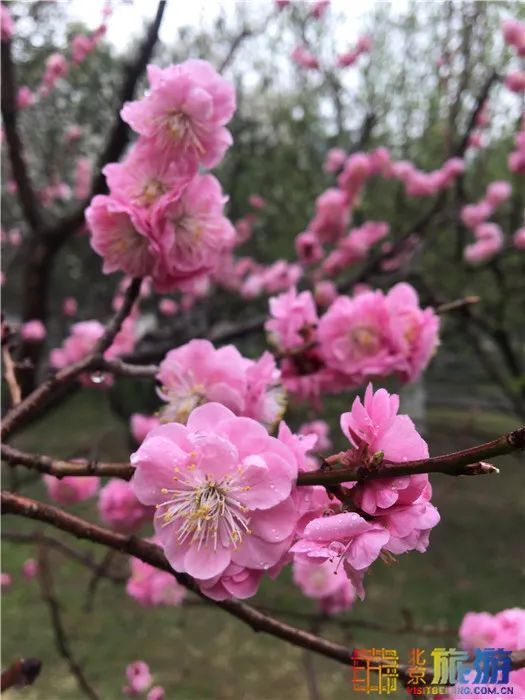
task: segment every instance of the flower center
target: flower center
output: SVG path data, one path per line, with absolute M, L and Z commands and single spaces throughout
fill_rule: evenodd
M 351 342 L 355 349 L 356 355 L 366 355 L 373 354 L 378 349 L 379 339 L 377 332 L 373 329 L 366 326 L 358 326 L 351 330 L 349 334 Z
M 228 476 L 218 482 L 207 477 L 203 483 L 195 484 L 179 475 L 175 477 L 180 486 L 173 489 L 161 489 L 162 493 L 171 495 L 170 499 L 156 507 L 164 510 L 161 516 L 166 526 L 177 520 L 179 524 L 177 539 L 179 544 L 187 542 L 196 543 L 198 548 L 211 546 L 215 551 L 220 543 L 222 546 L 238 548 L 245 534 L 251 534 L 248 527 L 249 519 L 246 515 L 248 509 L 237 500 L 235 493 L 249 488 L 236 485 L 233 476 Z
M 205 386 L 202 384 L 190 384 L 189 380 L 180 384 L 177 388 L 171 388 L 163 387 L 163 392 L 169 404 L 162 410 L 162 422 L 168 422 L 174 421 L 185 424 L 191 412 L 197 407 L 201 405 L 205 402 Z
M 149 179 L 145 184 L 141 194 L 139 198 L 139 203 L 145 206 L 148 206 L 152 204 L 162 195 L 166 192 L 166 189 L 161 181 L 154 179 Z
M 195 125 L 191 117 L 180 111 L 172 111 L 167 114 L 165 121 L 165 125 L 168 136 L 175 141 L 183 141 L 185 147 L 191 146 L 197 150 L 201 154 L 206 151 L 194 128 Z
M 168 114 L 166 121 L 166 125 L 168 133 L 173 140 L 178 140 L 183 139 L 189 129 L 189 121 L 187 116 L 181 112 L 173 112 Z

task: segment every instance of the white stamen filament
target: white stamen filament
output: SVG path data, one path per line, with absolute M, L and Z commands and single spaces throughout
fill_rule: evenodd
M 249 518 L 245 515 L 248 509 L 237 500 L 235 493 L 249 489 L 233 483 L 234 477 L 228 476 L 217 482 L 206 475 L 205 482 L 197 483 L 177 475 L 178 488 L 162 489 L 163 494 L 170 494 L 170 498 L 157 506 L 165 526 L 178 519 L 181 523 L 177 537 L 180 545 L 189 540 L 193 543 L 197 543 L 198 548 L 212 546 L 216 550 L 218 545 L 239 547 L 244 535 L 251 533 L 248 526 Z

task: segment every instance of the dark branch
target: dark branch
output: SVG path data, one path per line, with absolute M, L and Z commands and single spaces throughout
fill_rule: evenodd
M 39 553 L 38 562 L 39 562 L 38 573 L 41 589 L 42 598 L 48 607 L 57 650 L 67 663 L 72 674 L 76 679 L 80 688 L 86 696 L 92 700 L 98 700 L 99 696 L 92 688 L 86 679 L 83 670 L 72 654 L 69 643 L 62 621 L 60 606 L 54 594 L 52 575 L 48 560 L 48 556 L 45 543 L 41 542 L 39 549 Z
M 65 239 L 71 234 L 83 223 L 85 210 L 93 196 L 107 192 L 105 178 L 101 171 L 107 163 L 119 160 L 128 144 L 130 136 L 130 128 L 120 117 L 120 112 L 125 103 L 133 99 L 136 87 L 149 62 L 158 39 L 158 34 L 166 6 L 166 0 L 161 0 L 157 7 L 156 15 L 149 28 L 145 38 L 133 62 L 128 65 L 125 69 L 118 102 L 115 109 L 115 118 L 104 148 L 99 156 L 89 196 L 80 204 L 76 210 L 49 228 L 46 233 L 59 240 Z
M 18 130 L 17 117 L 17 92 L 14 63 L 12 57 L 12 46 L 11 41 L 2 39 L 1 44 L 1 109 L 5 134 L 14 181 L 17 186 L 17 192 L 24 217 L 32 230 L 36 231 L 40 229 L 42 222 L 40 207 L 31 183 L 25 158 L 23 144 Z

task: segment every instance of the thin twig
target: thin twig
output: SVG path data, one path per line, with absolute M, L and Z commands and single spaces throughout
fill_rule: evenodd
M 15 365 L 12 359 L 7 343 L 2 346 L 2 354 L 4 369 L 4 377 L 8 386 L 12 406 L 17 406 L 21 401 L 21 390 L 16 376 Z
M 2 38 L 1 45 L 1 107 L 4 131 L 7 144 L 13 177 L 17 187 L 17 194 L 24 217 L 32 231 L 38 231 L 42 224 L 42 219 L 40 207 L 28 173 L 23 144 L 18 130 L 17 115 L 17 90 L 14 65 L 12 57 L 12 45 L 10 40 Z
M 70 547 L 60 540 L 40 533 L 27 533 L 9 532 L 2 529 L 1 536 L 4 541 L 36 546 L 43 541 L 49 549 L 53 549 L 59 552 L 68 558 L 80 564 L 93 572 L 97 571 L 98 565 L 91 554 L 87 552 L 83 552 Z M 127 580 L 127 576 L 114 573 L 110 571 L 106 570 L 102 576 L 116 585 L 124 584 Z
M 47 605 L 49 610 L 56 646 L 59 653 L 68 665 L 72 674 L 76 679 L 80 688 L 86 696 L 92 700 L 98 700 L 99 696 L 93 689 L 88 682 L 80 665 L 75 659 L 71 651 L 68 639 L 62 621 L 60 606 L 55 596 L 53 588 L 53 581 L 49 564 L 47 550 L 45 542 L 41 542 L 39 548 L 38 564 L 39 562 L 38 573 L 41 589 L 42 598 Z
M 111 345 L 123 322 L 131 310 L 140 290 L 141 280 L 137 278 L 132 280 L 124 295 L 124 299 L 120 308 L 109 322 L 102 336 L 91 353 L 82 359 L 60 370 L 52 377 L 42 383 L 19 404 L 9 411 L 2 422 L 1 435 L 3 440 L 23 424 L 44 405 L 61 389 L 74 382 L 79 375 L 86 371 L 98 369 L 98 365 L 103 365 L 103 354 Z
M 86 595 L 84 606 L 84 611 L 88 613 L 93 610 L 94 602 L 99 583 L 105 578 L 112 562 L 115 556 L 115 552 L 111 550 L 108 550 L 94 570 L 92 575 L 89 580 Z
M 525 448 L 525 426 L 493 440 L 464 450 L 424 459 L 397 463 L 383 462 L 372 469 L 345 464 L 346 453 L 342 452 L 326 458 L 324 468 L 314 471 L 300 473 L 297 480 L 297 486 L 314 485 L 331 485 L 350 481 L 428 473 L 438 473 L 454 476 L 470 476 L 496 474 L 500 470 L 483 460 L 503 455 Z M 0 455 L 10 465 L 20 465 L 59 477 L 70 476 L 110 476 L 129 480 L 133 474 L 134 468 L 130 463 L 102 463 L 83 461 L 74 462 L 63 460 L 57 460 L 45 455 L 27 453 L 5 444 L 0 446 Z
M 420 460 L 409 461 L 397 464 L 384 462 L 376 468 L 368 469 L 362 466 L 342 467 L 336 465 L 343 463 L 345 453 L 333 456 L 331 461 L 336 467 L 332 469 L 327 468 L 299 474 L 297 485 L 312 485 L 317 484 L 326 485 L 342 483 L 346 481 L 365 480 L 371 478 L 394 477 L 417 474 L 434 473 L 440 473 L 455 476 L 465 475 L 469 476 L 499 473 L 497 469 L 484 461 L 493 457 L 507 454 L 525 448 L 525 426 L 506 434 L 490 442 L 456 452 Z

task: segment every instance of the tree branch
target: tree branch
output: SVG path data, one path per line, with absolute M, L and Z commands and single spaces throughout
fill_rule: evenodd
M 141 280 L 137 278 L 133 279 L 125 293 L 121 307 L 107 325 L 104 333 L 91 353 L 84 358 L 60 370 L 52 377 L 41 384 L 20 403 L 9 411 L 3 420 L 0 435 L 3 440 L 27 420 L 52 398 L 57 391 L 69 385 L 82 373 L 89 370 L 95 370 L 104 365 L 103 353 L 111 345 L 123 322 L 129 313 L 139 293 Z
M 38 573 L 41 589 L 42 598 L 48 607 L 50 615 L 56 646 L 59 653 L 67 663 L 72 674 L 76 679 L 80 688 L 86 696 L 92 700 L 98 700 L 99 696 L 92 688 L 86 679 L 81 667 L 72 654 L 69 643 L 62 621 L 60 606 L 55 596 L 53 588 L 53 582 L 45 542 L 40 542 L 38 562 L 39 562 Z
M 8 387 L 11 399 L 12 406 L 17 406 L 21 401 L 21 390 L 16 376 L 15 365 L 13 361 L 8 347 L 6 342 L 2 348 L 2 357 L 3 361 L 4 377 Z
M 326 458 L 324 467 L 316 471 L 300 473 L 297 482 L 297 486 L 316 485 L 333 485 L 349 481 L 396 477 L 400 476 L 427 473 L 439 473 L 455 476 L 465 475 L 471 476 L 498 473 L 498 469 L 483 460 L 525 448 L 525 426 L 487 443 L 463 450 L 447 454 L 409 462 L 397 463 L 383 462 L 372 470 L 362 466 L 345 466 L 345 452 Z M 134 468 L 129 463 L 91 462 L 87 460 L 75 462 L 56 459 L 43 455 L 27 453 L 5 444 L 0 447 L 0 454 L 7 463 L 14 466 L 19 464 L 43 473 L 51 474 L 60 478 L 66 476 L 86 476 L 117 477 L 128 481 L 133 474 Z
M 94 572 L 98 570 L 99 566 L 90 553 L 77 550 L 67 545 L 60 540 L 38 532 L 32 533 L 27 533 L 11 532 L 2 530 L 1 535 L 2 540 L 13 543 L 31 545 L 37 545 L 42 542 L 50 549 L 54 549 L 70 559 L 80 564 L 86 568 Z M 122 584 L 127 581 L 127 577 L 106 570 L 104 573 L 104 578 L 109 580 L 116 584 Z
M 189 576 L 173 571 L 159 546 L 138 538 L 117 533 L 111 531 L 60 510 L 54 507 L 29 498 L 2 491 L 1 499 L 2 505 L 2 512 L 20 515 L 42 522 L 48 523 L 61 530 L 82 539 L 93 541 L 115 550 L 124 552 L 173 575 L 179 583 L 206 601 L 224 610 L 246 624 L 254 630 L 270 634 L 301 648 L 308 649 L 350 666 L 351 660 L 350 650 L 343 646 L 312 634 L 266 615 L 248 605 L 235 601 L 212 601 L 203 594 Z
M 109 162 L 118 161 L 128 144 L 131 131 L 129 127 L 120 117 L 120 112 L 125 103 L 133 99 L 136 87 L 149 62 L 158 39 L 158 34 L 166 7 L 166 0 L 160 0 L 157 7 L 156 15 L 151 24 L 135 58 L 125 69 L 118 102 L 115 112 L 115 119 L 103 150 L 99 156 L 89 195 L 74 211 L 52 226 L 46 231 L 46 235 L 61 240 L 65 239 L 77 228 L 83 223 L 85 210 L 94 195 L 107 192 L 105 177 L 100 170 Z
M 1 109 L 5 134 L 14 181 L 17 186 L 17 193 L 24 217 L 32 231 L 36 231 L 41 228 L 42 220 L 39 204 L 31 183 L 26 163 L 23 144 L 19 134 L 17 120 L 17 93 L 14 64 L 12 57 L 12 44 L 9 39 L 5 40 L 2 37 L 1 46 Z
M 325 485 L 338 484 L 346 481 L 365 480 L 371 478 L 397 477 L 407 475 L 430 473 L 440 473 L 454 476 L 498 473 L 497 469 L 483 460 L 510 453 L 517 450 L 525 449 L 525 426 L 487 443 L 463 450 L 439 456 L 396 464 L 383 462 L 376 468 L 370 469 L 360 466 L 347 467 L 331 469 L 327 468 L 300 474 L 297 483 L 301 485 Z M 344 461 L 344 453 L 333 456 L 334 463 L 339 456 Z
M 159 546 L 138 538 L 113 532 L 53 507 L 29 498 L 3 491 L 1 492 L 2 513 L 19 515 L 50 524 L 55 527 L 79 538 L 96 542 L 115 550 L 124 552 L 174 576 L 178 582 L 208 603 L 219 607 L 246 624 L 254 631 L 269 634 L 300 648 L 309 650 L 346 665 L 353 665 L 352 652 L 347 647 L 330 641 L 271 617 L 248 605 L 233 600 L 219 601 L 212 601 L 203 594 L 189 576 L 173 571 Z M 512 654 L 512 669 L 525 668 L 525 650 L 520 650 Z M 408 676 L 407 666 L 400 664 L 399 675 L 401 682 L 406 683 Z

